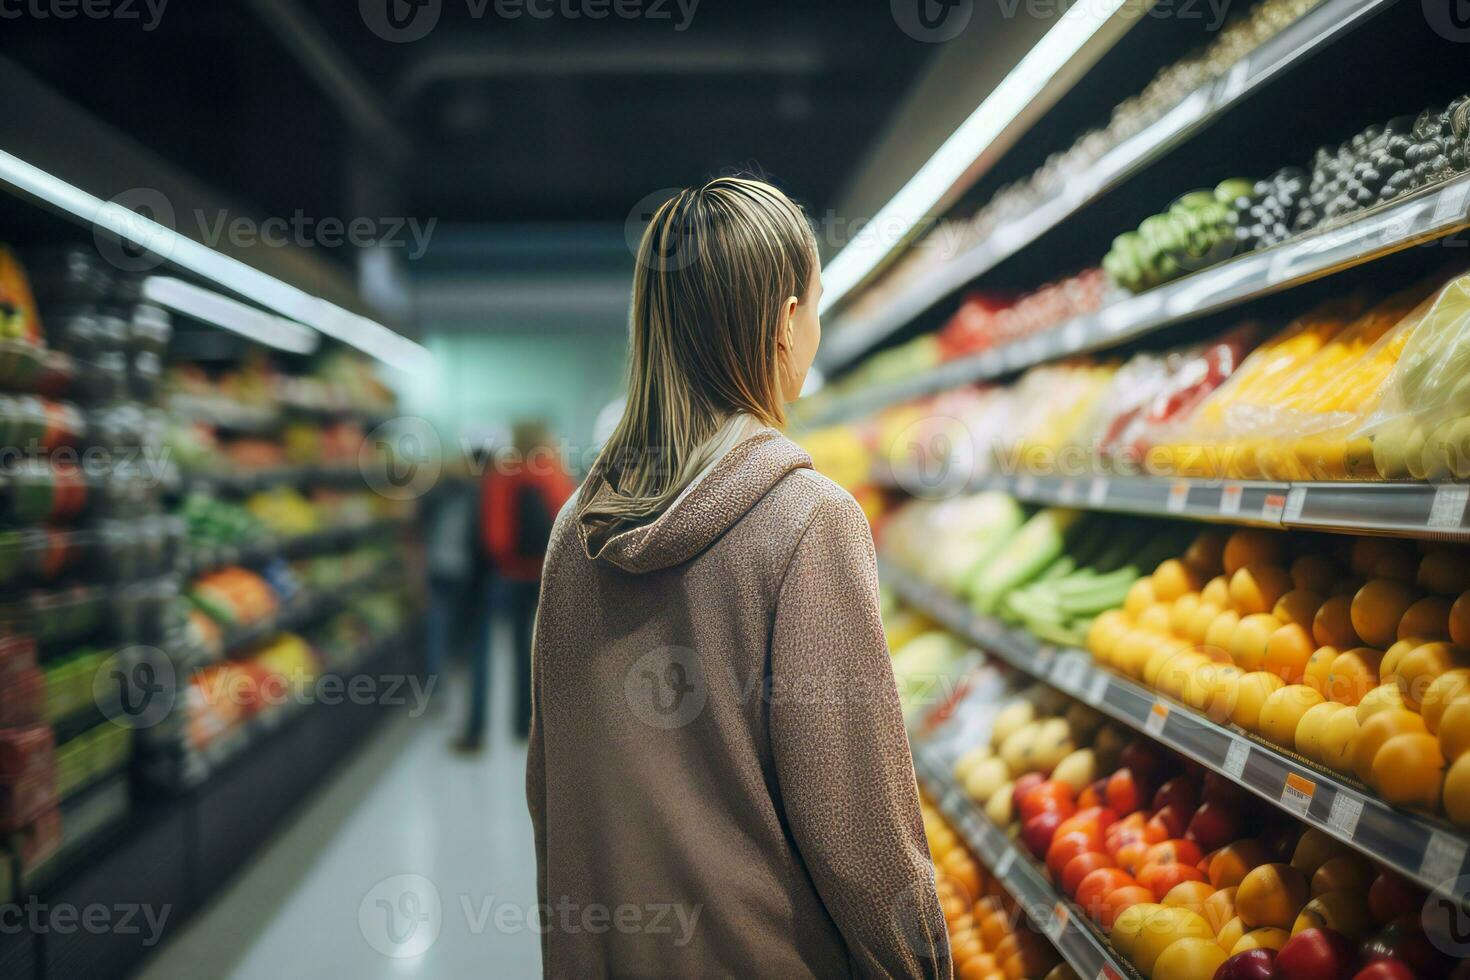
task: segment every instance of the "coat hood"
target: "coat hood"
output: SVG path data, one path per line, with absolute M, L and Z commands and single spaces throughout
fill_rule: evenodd
M 650 522 L 631 526 L 577 516 L 578 532 L 588 559 L 614 565 L 629 573 L 648 573 L 684 563 L 716 541 L 791 471 L 813 466 L 808 454 L 776 430 L 766 429 L 738 443 L 695 482 L 666 511 Z M 597 485 L 583 488 L 596 499 L 616 493 L 605 479 L 599 479 Z

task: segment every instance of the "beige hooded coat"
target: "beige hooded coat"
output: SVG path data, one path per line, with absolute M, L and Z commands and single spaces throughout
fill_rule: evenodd
M 545 975 L 554 978 L 633 977 L 950 977 L 950 956 L 919 812 L 913 769 L 880 621 L 873 545 L 865 517 L 850 495 L 814 471 L 805 452 L 769 428 L 733 447 L 656 521 L 616 532 L 577 519 L 575 497 L 558 518 L 545 565 L 535 641 L 527 789 L 537 851 L 539 899 L 547 917 L 542 956 Z M 580 492 L 610 493 L 606 484 Z

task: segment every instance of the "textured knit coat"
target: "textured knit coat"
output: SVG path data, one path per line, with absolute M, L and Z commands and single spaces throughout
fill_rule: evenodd
M 558 518 L 545 567 L 535 641 L 527 793 L 535 832 L 539 895 L 548 926 L 542 938 L 544 973 L 553 978 L 632 977 L 950 977 L 950 955 L 919 812 L 914 772 L 881 625 L 872 537 L 852 496 L 813 470 L 806 454 L 776 431 L 766 430 L 736 446 L 656 521 L 617 532 L 577 518 L 575 499 Z M 610 493 L 605 484 L 580 493 Z

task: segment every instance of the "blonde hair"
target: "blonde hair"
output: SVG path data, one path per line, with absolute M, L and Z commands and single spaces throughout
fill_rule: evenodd
M 627 407 L 590 473 L 589 485 L 604 477 L 616 493 L 582 495 L 580 515 L 614 522 L 644 519 L 661 513 L 710 461 L 718 445 L 720 428 L 742 413 L 770 426 L 785 425 L 777 344 L 784 302 L 791 296 L 803 301 L 817 265 L 813 232 L 801 208 L 770 184 L 749 178 L 721 177 L 680 192 L 657 210 L 643 236 L 637 255 L 630 318 L 631 349 Z

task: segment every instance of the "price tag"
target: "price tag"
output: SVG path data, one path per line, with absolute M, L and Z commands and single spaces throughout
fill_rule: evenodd
M 1101 507 L 1105 502 L 1108 495 L 1109 481 L 1107 477 L 1094 477 L 1089 488 L 1088 497 L 1088 502 L 1091 507 Z
M 1279 518 L 1284 522 L 1294 522 L 1299 521 L 1303 512 L 1308 491 L 1307 487 L 1293 487 L 1288 492 L 1283 510 Z M 1266 510 L 1263 506 L 1263 518 Z
M 1122 975 L 1114 968 L 1110 965 L 1105 964 L 1099 971 L 1095 980 L 1123 980 Z
M 1328 818 L 1328 824 L 1349 839 L 1353 839 L 1363 808 L 1363 801 L 1354 794 L 1339 792 L 1334 795 Z
M 1059 901 L 1053 907 L 1045 928 L 1045 933 L 1053 943 L 1058 943 L 1065 929 L 1069 915 L 1069 911 L 1066 905 Z
M 1145 722 L 1145 731 L 1149 734 L 1156 737 L 1162 734 L 1170 711 L 1169 706 L 1162 702 L 1156 701 L 1151 708 Z
M 1095 708 L 1104 701 L 1109 683 L 1108 676 L 1099 670 L 1093 676 L 1089 684 L 1086 696 L 1087 703 Z
M 1441 485 L 1436 487 L 1433 501 L 1428 519 L 1428 526 L 1434 528 L 1457 528 L 1461 526 L 1464 516 L 1467 502 L 1470 502 L 1470 486 L 1460 485 Z
M 1241 777 L 1250 755 L 1250 745 L 1245 740 L 1233 738 L 1228 746 L 1226 755 L 1222 767 L 1225 773 L 1238 781 Z
M 1033 497 L 1036 493 L 1037 489 L 1037 480 L 1035 476 L 1029 473 L 1020 475 L 1016 481 L 1016 495 L 1021 498 L 1025 499 Z
M 1438 882 L 1443 882 L 1458 876 L 1464 861 L 1466 850 L 1466 844 L 1436 830 L 1432 832 L 1420 866 L 1420 873 L 1422 877 Z
M 1056 657 L 1056 649 L 1049 645 L 1042 645 L 1035 650 L 1033 657 L 1033 672 L 1038 675 L 1043 675 L 1049 672 L 1052 664 Z
M 1287 504 L 1288 494 L 1273 493 L 1266 495 L 1262 507 L 1261 516 L 1263 520 L 1273 523 L 1279 523 Z
M 1465 218 L 1467 201 L 1470 201 L 1470 182 L 1462 179 L 1458 186 L 1448 187 L 1441 191 L 1433 217 L 1434 224 L 1439 225 Z
M 1015 859 L 1015 851 L 1014 846 L 1009 846 L 1001 853 L 994 866 L 994 875 L 997 877 L 1004 877 L 1010 869 Z
M 1237 484 L 1232 484 L 1224 487 L 1221 494 L 1220 514 L 1224 516 L 1233 516 L 1239 514 L 1241 507 L 1241 501 L 1243 494 L 1243 487 Z
M 1175 514 L 1182 513 L 1186 506 L 1189 490 L 1189 484 L 1184 481 L 1174 481 L 1170 488 L 1166 504 L 1166 510 L 1170 513 Z
M 1076 503 L 1078 496 L 1077 480 L 1071 478 L 1067 478 L 1062 481 L 1058 489 L 1058 500 L 1061 504 L 1069 506 Z
M 1076 693 L 1080 689 L 1090 663 L 1090 657 L 1078 651 L 1071 651 L 1057 658 L 1052 673 L 1052 683 L 1068 693 Z
M 1308 779 L 1294 773 L 1290 773 L 1286 777 L 1280 799 L 1281 804 L 1284 808 L 1301 816 L 1306 815 L 1315 792 L 1315 783 Z

